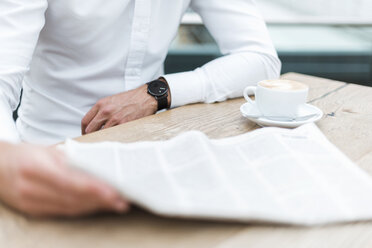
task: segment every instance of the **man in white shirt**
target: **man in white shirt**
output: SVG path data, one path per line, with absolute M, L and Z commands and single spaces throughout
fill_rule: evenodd
M 27 213 L 38 215 L 56 214 L 61 215 L 74 215 L 85 214 L 103 209 L 122 211 L 128 208 L 128 203 L 119 197 L 115 191 L 102 183 L 70 170 L 63 161 L 63 156 L 53 149 L 21 144 L 20 142 L 50 144 L 62 141 L 66 138 L 96 131 L 153 114 L 158 110 L 198 102 L 213 103 L 242 95 L 243 88 L 264 79 L 279 77 L 281 65 L 268 34 L 265 24 L 252 0 L 115 0 L 111 1 L 95 0 L 88 1 L 70 0 L 1 0 L 0 5 L 0 183 L 0 197 L 9 204 Z M 218 44 L 224 56 L 190 72 L 163 75 L 163 63 L 170 44 L 176 34 L 182 16 L 189 7 L 193 8 L 201 17 Z M 18 106 L 21 88 L 23 93 L 16 126 L 12 118 L 12 112 Z

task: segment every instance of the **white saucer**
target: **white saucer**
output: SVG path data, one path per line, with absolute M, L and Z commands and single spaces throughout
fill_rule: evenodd
M 293 128 L 300 126 L 307 123 L 318 122 L 323 116 L 323 111 L 318 108 L 310 104 L 306 104 L 300 107 L 299 112 L 299 116 L 303 116 L 308 115 L 315 114 L 315 116 L 306 120 L 302 121 L 279 121 L 268 119 L 264 117 L 256 118 L 252 118 L 252 116 L 262 115 L 261 114 L 257 107 L 255 103 L 247 102 L 241 106 L 240 110 L 243 116 L 259 125 L 263 127 L 270 126 L 278 127 Z

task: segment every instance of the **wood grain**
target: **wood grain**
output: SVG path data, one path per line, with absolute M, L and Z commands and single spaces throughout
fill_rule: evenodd
M 280 247 L 357 247 L 372 247 L 372 223 L 359 223 L 310 228 L 305 228 L 265 225 L 234 224 L 202 221 L 181 220 L 158 217 L 138 209 L 127 215 L 101 215 L 71 220 L 65 219 L 52 219 L 44 220 L 28 218 L 0 205 L 0 247 L 23 247 L 32 248 L 57 247 L 162 247 Z M 291 73 L 282 77 L 303 82 L 310 86 L 309 102 L 321 108 L 327 115 L 317 124 L 320 128 L 333 143 L 366 171 L 372 174 L 372 88 L 360 86 L 297 74 Z M 80 142 L 93 142 L 106 140 L 126 142 L 167 139 L 187 130 L 199 130 L 205 132 L 209 137 L 220 138 L 240 134 L 258 128 L 255 124 L 241 117 L 239 109 L 244 99 L 235 99 L 226 102 L 214 104 L 196 104 L 175 109 L 92 134 L 77 138 Z

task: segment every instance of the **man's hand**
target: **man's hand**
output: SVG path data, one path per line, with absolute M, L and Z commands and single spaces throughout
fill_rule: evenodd
M 100 129 L 112 127 L 123 123 L 141 118 L 156 113 L 157 109 L 157 101 L 147 93 L 147 84 L 133 90 L 108 97 L 99 100 L 85 116 L 82 120 L 81 126 L 82 128 L 82 134 L 85 134 L 100 130 Z
M 129 205 L 127 201 L 121 198 L 117 192 L 112 188 L 98 180 L 66 165 L 64 155 L 60 152 L 53 148 L 47 148 L 23 144 L 19 145 L 13 145 L 5 143 L 0 143 L 0 200 L 24 213 L 34 216 L 73 216 L 84 215 L 100 211 L 111 211 L 124 212 L 128 210 Z

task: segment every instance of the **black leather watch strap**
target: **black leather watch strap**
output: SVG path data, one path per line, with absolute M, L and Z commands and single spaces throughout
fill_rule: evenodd
M 164 109 L 166 109 L 168 106 L 168 101 L 167 96 L 168 98 L 168 93 L 160 97 L 155 97 L 158 103 L 158 111 Z

